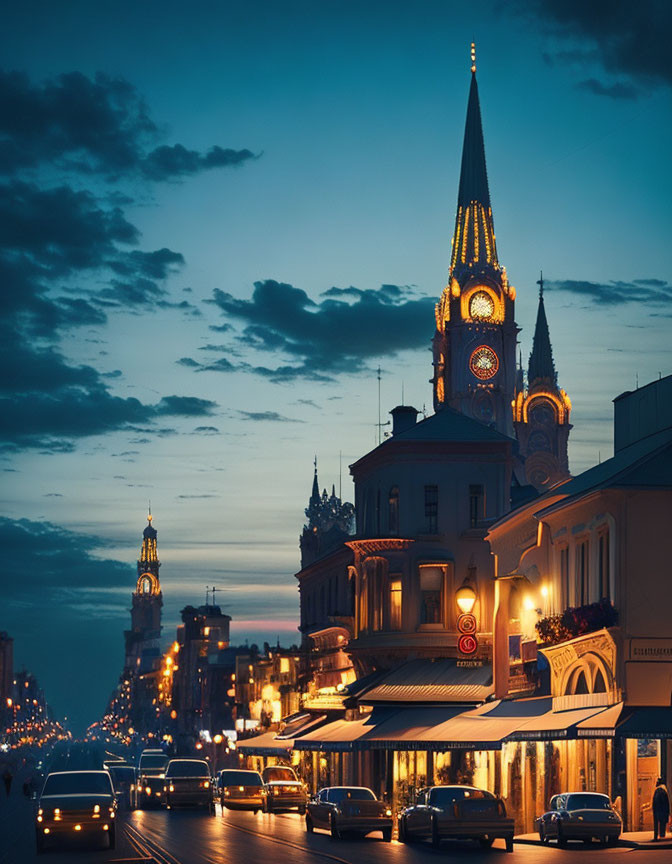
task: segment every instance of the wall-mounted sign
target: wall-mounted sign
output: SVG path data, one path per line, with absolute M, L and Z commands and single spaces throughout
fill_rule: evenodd
M 458 639 L 457 646 L 459 653 L 466 655 L 471 655 L 475 654 L 478 648 L 478 642 L 475 636 L 471 634 L 461 634 Z
M 477 623 L 476 618 L 473 614 L 469 613 L 460 615 L 457 622 L 459 632 L 463 634 L 475 634 L 477 629 Z
M 657 662 L 672 662 L 672 639 L 638 638 L 634 638 L 630 640 L 630 660 L 638 661 Z
M 476 637 L 477 623 L 476 617 L 470 613 L 466 613 L 459 616 L 457 620 L 457 626 L 460 636 L 458 637 L 457 646 L 458 653 L 468 657 L 474 655 L 478 649 L 478 641 Z

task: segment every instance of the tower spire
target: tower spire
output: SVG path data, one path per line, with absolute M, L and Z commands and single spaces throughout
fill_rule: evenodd
M 545 310 L 543 292 L 544 281 L 542 271 L 537 282 L 539 286 L 539 302 L 532 350 L 529 361 L 528 372 L 528 383 L 542 379 L 546 379 L 555 387 L 557 379 L 553 358 L 548 324 Z
M 489 267 L 499 270 L 487 173 L 478 88 L 476 77 L 476 64 L 475 43 L 471 42 L 471 79 L 464 136 L 456 218 L 451 261 L 451 274 L 459 280 L 464 273 Z

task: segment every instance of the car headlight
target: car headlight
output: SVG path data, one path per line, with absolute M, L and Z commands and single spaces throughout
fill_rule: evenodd
M 164 779 L 165 777 L 165 773 L 162 773 L 158 775 L 160 779 Z
M 224 792 L 225 797 L 227 797 L 231 794 L 229 789 L 225 789 Z
M 169 790 L 170 792 L 174 792 L 174 785 L 172 784 L 169 785 Z
M 391 817 L 392 815 L 392 811 L 389 807 L 385 810 L 385 814 L 387 817 Z
M 148 795 L 152 794 L 151 793 L 151 788 L 150 786 L 146 786 L 145 789 L 145 793 Z
M 203 787 L 207 789 L 208 788 L 210 787 L 210 782 L 206 780 L 206 781 L 203 782 Z
M 99 804 L 95 804 L 93 810 L 93 812 L 97 814 L 100 813 L 100 806 Z

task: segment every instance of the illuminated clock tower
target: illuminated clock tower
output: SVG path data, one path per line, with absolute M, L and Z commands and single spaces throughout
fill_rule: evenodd
M 472 42 L 472 73 L 467 112 L 452 252 L 448 283 L 436 307 L 436 331 L 433 341 L 433 398 L 435 412 L 447 406 L 494 427 L 502 433 L 514 437 L 512 406 L 516 387 L 516 347 L 518 330 L 514 318 L 515 289 L 509 285 L 505 270 L 498 259 L 487 175 L 475 62 L 475 48 Z
M 157 532 L 152 523 L 151 511 L 148 516 L 148 523 L 143 532 L 143 539 L 140 558 L 137 562 L 137 575 L 136 589 L 132 596 L 131 623 L 131 630 L 126 632 L 126 667 L 133 671 L 145 672 L 151 670 L 160 658 L 161 613 L 163 600 L 159 576 L 160 563 L 157 551 Z

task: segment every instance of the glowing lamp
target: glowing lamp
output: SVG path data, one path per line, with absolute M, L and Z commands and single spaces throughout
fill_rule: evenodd
M 549 593 L 549 589 L 545 584 L 541 589 L 541 594 L 543 597 L 547 597 Z
M 528 611 L 532 611 L 535 607 L 534 608 L 534 603 L 532 599 L 528 594 L 524 599 L 524 608 Z
M 472 586 L 465 580 L 457 591 L 455 595 L 456 602 L 462 614 L 470 614 L 472 611 L 476 601 L 476 593 Z
M 223 738 L 221 734 L 218 734 L 214 735 L 213 740 L 215 744 L 219 744 L 222 743 Z

